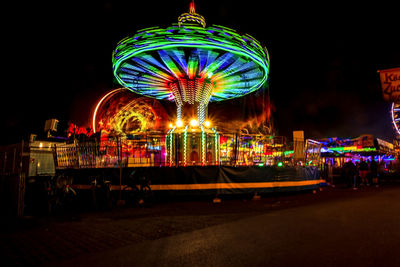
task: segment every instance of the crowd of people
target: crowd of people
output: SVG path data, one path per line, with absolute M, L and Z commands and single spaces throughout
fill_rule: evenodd
M 373 159 L 367 161 L 361 158 L 360 161 L 357 161 L 354 163 L 350 160 L 343 164 L 341 171 L 341 175 L 345 180 L 348 186 L 353 188 L 357 189 L 362 186 L 374 186 L 379 187 L 379 180 L 380 174 L 385 173 L 385 164 L 382 160 L 378 162 Z M 333 167 L 334 167 L 330 161 L 328 161 L 326 169 L 327 173 L 327 181 L 331 186 L 335 186 L 333 179 Z

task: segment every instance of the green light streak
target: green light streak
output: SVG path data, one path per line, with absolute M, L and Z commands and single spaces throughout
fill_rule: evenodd
M 169 89 L 161 82 L 170 79 L 164 74 L 157 74 L 160 70 L 166 68 L 161 64 L 157 64 L 156 60 L 148 55 L 157 51 L 168 69 L 176 78 L 183 74 L 182 69 L 186 71 L 189 76 L 194 76 L 201 63 L 200 69 L 207 65 L 207 69 L 201 69 L 203 77 L 211 78 L 219 84 L 212 96 L 211 101 L 218 101 L 242 96 L 258 89 L 267 81 L 269 70 L 269 62 L 268 51 L 257 41 L 252 37 L 248 35 L 241 36 L 233 30 L 225 27 L 217 26 L 205 28 L 189 26 L 181 27 L 173 26 L 165 29 L 155 28 L 139 31 L 133 38 L 126 38 L 120 42 L 113 54 L 113 62 L 114 74 L 120 84 L 138 93 L 165 100 L 170 94 Z M 158 76 L 159 80 L 144 76 L 143 81 L 137 82 L 122 75 L 119 71 L 129 59 L 134 57 L 143 59 L 158 67 L 151 67 L 141 62 L 149 71 L 148 76 Z M 228 77 L 242 70 L 243 64 L 237 64 L 220 72 L 213 73 L 225 62 L 224 57 L 229 60 L 229 54 L 223 53 L 231 53 L 237 57 L 237 61 L 241 60 L 259 66 L 253 70 L 261 74 L 249 74 L 252 72 L 247 70 L 248 75 L 253 75 L 254 79 L 237 85 L 237 80 Z M 199 48 L 209 51 L 207 64 L 201 59 L 191 58 L 187 64 L 183 55 L 182 48 Z M 148 86 L 159 93 L 147 93 L 143 86 L 147 82 L 152 83 Z M 220 51 L 220 59 L 215 57 L 219 55 L 213 51 Z M 210 52 L 216 54 L 213 61 Z M 234 87 L 242 90 L 236 91 L 232 88 Z M 174 61 L 180 64 L 180 66 L 175 65 Z M 137 87 L 133 85 L 138 84 L 142 87 Z M 228 85 L 233 89 L 226 89 Z M 160 51 L 168 51 L 166 54 Z M 233 91 L 228 93 L 226 90 Z

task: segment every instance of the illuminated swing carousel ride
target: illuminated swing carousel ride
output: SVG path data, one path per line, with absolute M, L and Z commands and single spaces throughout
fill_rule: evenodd
M 164 29 L 156 27 L 145 29 L 138 32 L 132 37 L 126 38 L 119 42 L 113 54 L 113 67 L 114 75 L 119 83 L 124 87 L 140 95 L 161 100 L 175 101 L 176 107 L 176 118 L 173 123 L 169 123 L 169 128 L 166 138 L 166 162 L 170 164 L 177 161 L 182 162 L 184 166 L 199 162 L 203 165 L 207 165 L 219 162 L 219 134 L 212 123 L 208 118 L 208 106 L 209 102 L 226 100 L 240 97 L 260 89 L 267 80 L 269 71 L 269 59 L 267 49 L 251 36 L 238 34 L 235 30 L 220 26 L 206 27 L 205 19 L 195 11 L 194 2 L 191 2 L 189 12 L 179 16 L 178 23 Z

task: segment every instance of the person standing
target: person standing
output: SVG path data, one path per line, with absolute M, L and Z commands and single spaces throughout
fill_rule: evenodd
M 328 183 L 333 187 L 335 187 L 333 180 L 333 165 L 331 161 L 329 159 L 328 164 L 328 181 L 329 181 Z
M 383 160 L 381 160 L 378 164 L 378 172 L 379 180 L 382 181 L 382 177 L 385 177 L 385 164 Z
M 367 176 L 369 168 L 368 164 L 361 158 L 360 160 L 359 169 L 359 173 L 361 180 L 361 184 L 365 185 L 369 185 L 367 180 Z
M 349 188 L 353 186 L 353 188 L 357 188 L 356 187 L 357 168 L 351 160 L 350 160 L 344 164 L 344 171 L 347 183 Z
M 351 183 L 352 183 L 350 176 L 350 161 L 348 161 L 344 163 L 342 168 L 342 172 L 347 184 L 347 187 L 351 187 Z
M 378 165 L 377 163 L 373 158 L 370 164 L 370 168 L 372 183 L 373 184 L 377 187 L 379 186 L 378 181 Z

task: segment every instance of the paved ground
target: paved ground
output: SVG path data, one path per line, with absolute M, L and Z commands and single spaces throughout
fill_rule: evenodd
M 355 191 L 343 188 L 325 188 L 322 192 L 280 196 L 265 196 L 261 200 L 237 199 L 224 200 L 219 204 L 213 204 L 210 199 L 156 203 L 152 207 L 115 209 L 111 211 L 83 213 L 54 217 L 28 218 L 5 225 L 0 235 L 0 251 L 4 253 L 3 260 L 17 266 L 158 266 L 192 265 L 197 266 L 255 265 L 284 266 L 305 266 L 309 265 L 326 266 L 400 266 L 400 185 L 385 185 L 379 188 L 369 187 Z

